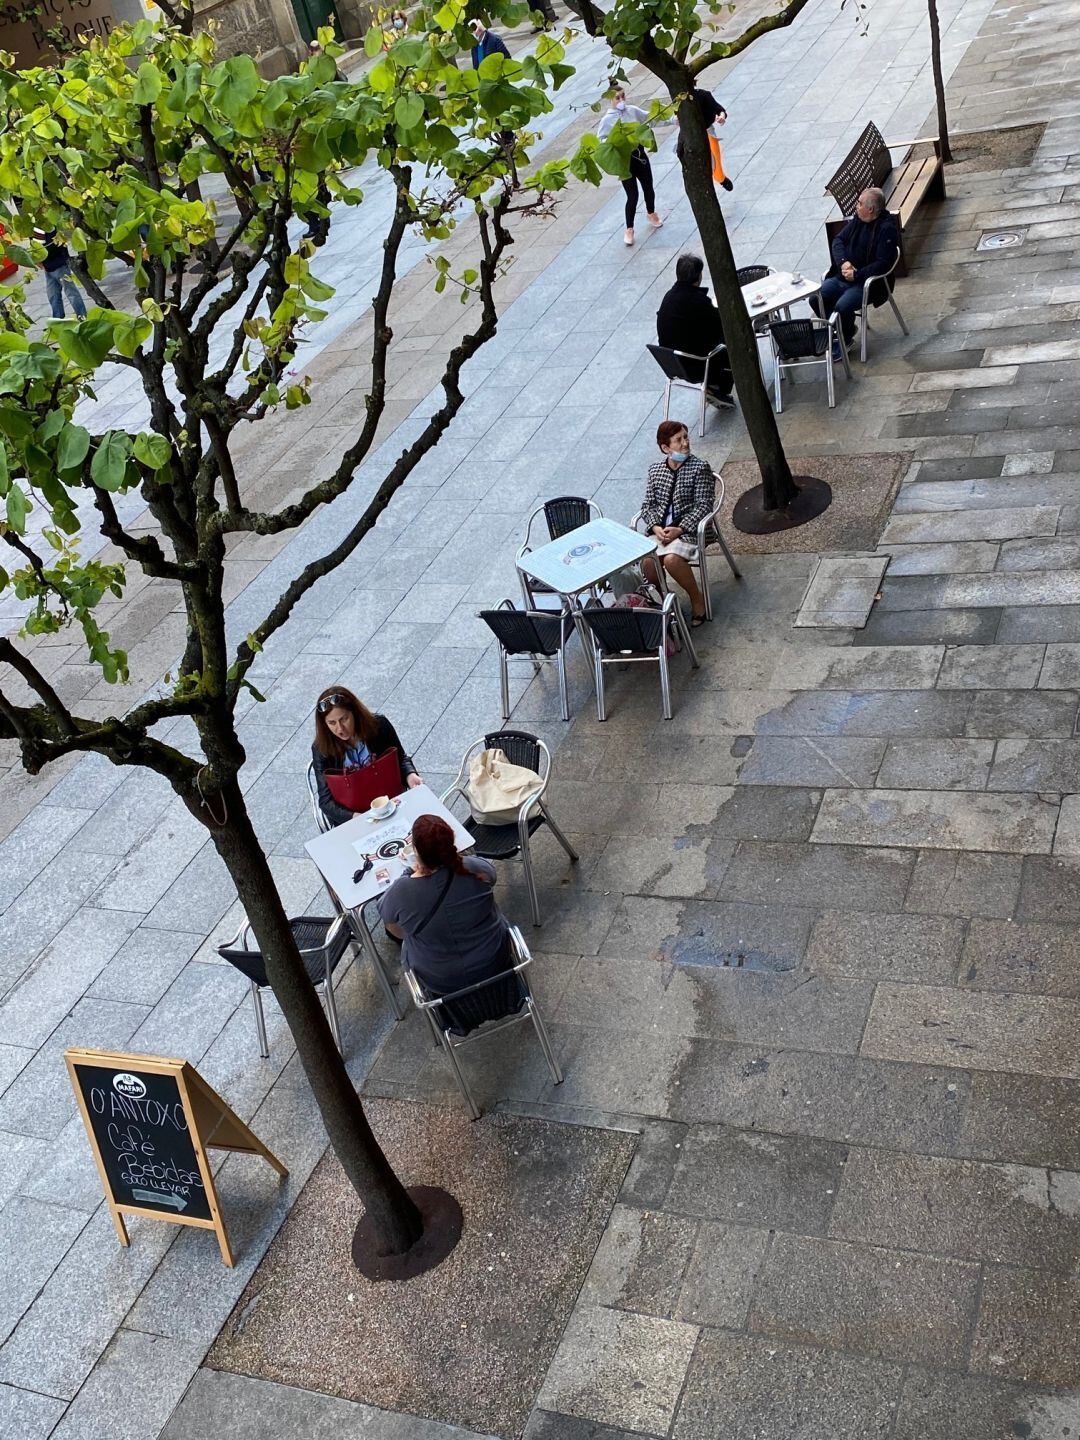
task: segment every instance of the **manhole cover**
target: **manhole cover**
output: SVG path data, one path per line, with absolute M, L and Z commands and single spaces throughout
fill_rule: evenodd
M 1016 247 L 1022 245 L 1026 237 L 1026 230 L 1017 229 L 987 232 L 982 235 L 976 246 L 976 251 L 991 251 Z

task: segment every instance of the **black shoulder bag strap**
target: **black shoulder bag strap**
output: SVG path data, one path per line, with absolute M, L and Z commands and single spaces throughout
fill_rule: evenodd
M 416 939 L 427 926 L 444 901 L 454 878 L 454 871 L 448 871 L 444 884 L 433 905 L 424 919 L 408 938 Z

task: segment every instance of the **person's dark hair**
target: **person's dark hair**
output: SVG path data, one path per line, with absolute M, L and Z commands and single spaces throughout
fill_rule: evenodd
M 427 870 L 446 868 L 457 874 L 468 873 L 456 846 L 452 829 L 445 821 L 436 816 L 425 814 L 415 820 L 412 827 L 412 842 L 417 856 Z
M 658 427 L 656 437 L 658 446 L 670 445 L 676 434 L 688 428 L 684 422 L 669 419 L 661 422 Z
M 345 757 L 346 743 L 333 734 L 326 721 L 326 715 L 334 708 L 344 708 L 353 715 L 356 737 L 370 748 L 375 741 L 378 724 L 375 714 L 348 689 L 339 685 L 326 688 L 317 699 L 315 710 L 315 743 L 320 753 L 329 759 L 340 761 Z
M 702 258 L 694 254 L 686 253 L 677 258 L 675 272 L 677 281 L 685 283 L 698 284 L 702 277 L 704 265 Z

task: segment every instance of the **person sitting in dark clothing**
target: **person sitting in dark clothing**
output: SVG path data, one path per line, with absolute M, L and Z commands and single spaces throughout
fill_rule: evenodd
M 368 765 L 389 750 L 396 752 L 401 778 L 410 789 L 423 783 L 410 756 L 406 753 L 393 725 L 385 716 L 373 712 L 349 690 L 342 686 L 332 686 L 322 692 L 315 706 L 315 739 L 311 750 L 320 809 L 334 827 L 353 819 L 353 812 L 333 798 L 326 776 L 328 772 L 342 772 Z
M 659 345 L 694 356 L 707 357 L 716 346 L 724 344 L 724 335 L 719 313 L 701 282 L 704 268 L 702 258 L 685 253 L 676 261 L 676 282 L 664 296 L 657 314 L 657 335 Z M 710 365 L 707 399 L 719 408 L 730 408 L 733 379 L 725 353 L 715 357 Z M 689 379 L 699 381 L 704 378 L 705 367 L 701 362 L 683 361 Z
M 845 346 L 850 344 L 855 332 L 856 316 L 863 304 L 863 287 L 866 280 L 886 273 L 895 261 L 899 244 L 896 222 L 886 210 L 884 193 L 878 188 L 869 188 L 859 195 L 855 214 L 835 237 L 831 247 L 833 266 L 821 289 L 820 296 L 811 297 L 811 306 L 820 315 L 839 314 Z M 838 351 L 833 358 L 840 359 Z
M 483 60 L 492 54 L 500 54 L 509 59 L 510 57 L 508 49 L 500 36 L 488 28 L 482 19 L 476 18 L 469 24 L 476 43 L 471 50 L 471 59 L 473 68 L 478 69 Z

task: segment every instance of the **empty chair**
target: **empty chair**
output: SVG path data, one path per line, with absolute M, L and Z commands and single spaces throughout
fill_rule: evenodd
M 602 518 L 602 512 L 596 503 L 583 497 L 573 496 L 561 496 L 549 500 L 533 511 L 528 520 L 525 539 L 517 554 L 518 562 L 534 548 L 531 532 L 534 523 L 543 514 L 549 542 L 558 539 L 594 519 Z M 518 569 L 526 610 L 540 609 L 535 598 L 539 595 L 553 594 L 549 586 L 526 575 L 518 563 Z
M 581 615 L 593 639 L 598 721 L 606 720 L 603 672 L 604 665 L 631 662 L 658 663 L 660 675 L 663 717 L 670 721 L 672 714 L 667 644 L 677 634 L 687 646 L 693 668 L 699 668 L 699 661 L 684 617 L 674 594 L 668 593 L 661 608 L 587 607 Z
M 852 378 L 846 348 L 843 342 L 838 315 L 834 313 L 827 321 L 805 318 L 772 322 L 769 327 L 774 359 L 774 400 L 776 412 L 781 414 L 783 406 L 782 382 L 788 372 L 801 368 L 823 365 L 825 369 L 828 404 L 830 408 L 836 407 L 833 347 L 838 344 L 841 362 L 848 379 Z
M 530 849 L 531 836 L 543 825 L 547 825 L 573 863 L 579 858 L 550 814 L 544 799 L 550 777 L 551 757 L 547 745 L 528 731 L 505 730 L 489 733 L 471 745 L 464 755 L 456 780 L 440 799 L 450 808 L 455 797 L 468 800 L 469 764 L 484 749 L 501 749 L 511 763 L 536 771 L 540 778 L 538 788 L 521 803 L 516 822 L 494 825 L 478 822 L 471 816 L 461 818 L 461 822 L 474 838 L 474 854 L 493 861 L 508 860 L 521 856 L 532 909 L 533 923 L 536 927 L 542 923 Z
M 333 918 L 302 916 L 289 921 L 308 975 L 316 989 L 322 988 L 322 998 L 335 1042 L 341 1051 L 341 1040 L 333 986 L 334 973 L 353 940 L 346 915 L 340 914 Z M 261 1056 L 267 1059 L 269 1051 L 261 991 L 270 984 L 262 954 L 255 943 L 251 924 L 245 919 L 233 939 L 218 949 L 219 955 L 249 979 Z
M 563 1076 L 525 973 L 532 957 L 518 928 L 511 925 L 509 932 L 511 970 L 444 996 L 430 996 L 421 981 L 408 969 L 405 973 L 416 1007 L 426 1015 L 436 1041 L 444 1048 L 452 1066 L 457 1083 L 474 1119 L 480 1119 L 481 1114 L 455 1051 L 479 1034 L 486 1034 L 531 1019 L 555 1085 L 561 1083 Z
M 773 273 L 772 267 L 765 264 L 755 264 L 736 269 L 737 282 L 740 288 L 748 284 L 759 282 Z
M 510 657 L 529 656 L 535 671 L 539 672 L 541 661 L 555 659 L 557 665 L 562 717 L 565 722 L 570 720 L 566 672 L 566 646 L 574 630 L 573 616 L 568 612 L 554 613 L 534 610 L 517 611 L 508 598 L 497 609 L 480 611 L 480 617 L 494 633 L 499 645 L 500 678 L 503 722 L 508 721 L 510 710 L 508 662 Z
M 673 387 L 686 388 L 699 393 L 699 435 L 704 436 L 709 382 L 712 374 L 716 374 L 727 368 L 725 358 L 728 348 L 723 344 L 716 346 L 707 356 L 700 356 L 650 343 L 646 348 L 657 362 L 667 378 L 664 400 L 664 420 L 669 417 L 671 392 Z M 700 380 L 693 378 L 685 362 L 690 362 L 692 368 L 704 366 Z M 734 401 L 730 400 L 726 402 L 729 408 L 734 408 Z
M 724 481 L 719 473 L 714 472 L 715 502 L 713 510 L 698 524 L 696 538 L 696 556 L 686 562 L 698 572 L 698 581 L 704 603 L 706 616 L 711 620 L 713 612 L 708 565 L 708 551 L 715 546 L 719 546 L 737 581 L 742 578 L 733 556 L 720 530 L 719 517 L 724 503 L 725 491 Z M 631 521 L 632 528 L 644 532 L 644 523 L 640 510 Z

